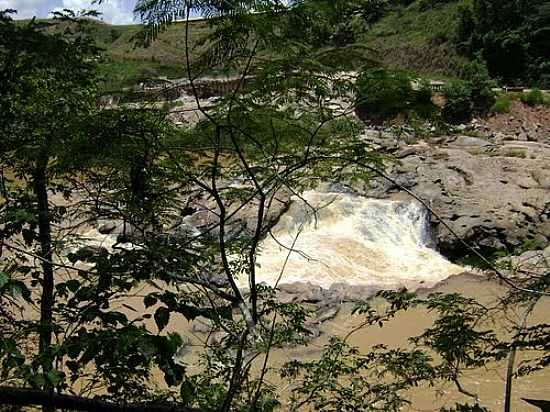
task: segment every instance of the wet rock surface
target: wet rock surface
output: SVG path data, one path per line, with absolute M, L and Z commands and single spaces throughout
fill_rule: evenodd
M 394 183 L 379 177 L 366 191 L 367 196 L 402 200 L 410 197 L 403 188 L 409 189 L 430 206 L 433 210 L 451 229 L 446 228 L 437 218 L 433 218 L 433 229 L 438 247 L 447 257 L 459 257 L 467 253 L 462 244 L 452 232 L 460 238 L 484 251 L 513 250 L 527 240 L 534 240 L 545 245 L 550 239 L 550 142 L 539 141 L 535 142 L 514 140 L 514 136 L 475 136 L 456 135 L 434 139 L 420 140 L 411 145 L 400 141 L 400 149 L 395 152 L 397 159 L 387 170 Z M 396 143 L 391 139 L 386 150 L 391 151 Z M 383 144 L 379 137 L 376 144 Z

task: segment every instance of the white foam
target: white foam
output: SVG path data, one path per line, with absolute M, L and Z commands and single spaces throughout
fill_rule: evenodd
M 258 259 L 257 280 L 275 286 L 288 255 L 288 261 L 279 283 L 308 282 L 327 288 L 336 283 L 394 288 L 400 286 L 414 287 L 432 285 L 453 275 L 464 272 L 464 268 L 450 263 L 435 250 L 429 247 L 428 212 L 416 202 L 411 202 L 370 199 L 348 194 L 323 193 L 308 190 L 302 197 L 320 211 L 315 215 L 300 199 L 295 199 L 290 209 L 273 229 L 275 239 L 267 238 L 262 244 Z M 294 241 L 294 251 L 288 254 Z

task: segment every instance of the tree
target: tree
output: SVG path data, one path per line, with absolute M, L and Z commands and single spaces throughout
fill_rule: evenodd
M 490 72 L 493 77 L 498 77 L 508 83 L 520 81 L 529 81 L 539 86 L 547 76 L 546 57 L 548 53 L 546 38 L 548 30 L 549 16 L 548 12 L 549 4 L 547 0 L 525 1 L 527 0 L 516 1 L 474 0 L 471 7 L 463 7 L 459 29 L 459 40 L 473 58 L 479 51 L 486 61 Z
M 432 92 L 429 84 L 417 81 L 419 87 L 416 91 L 413 87 L 413 78 L 404 72 L 388 70 L 381 68 L 363 71 L 355 84 L 358 103 L 356 109 L 360 117 L 375 121 L 390 120 L 400 114 L 408 115 L 414 114 L 424 118 L 432 117 L 436 109 L 432 101 Z
M 256 258 L 260 239 L 270 231 L 269 211 L 283 189 L 293 192 L 309 187 L 318 179 L 360 178 L 346 166 L 355 159 L 377 162 L 377 157 L 359 142 L 356 125 L 327 106 L 324 99 L 334 94 L 342 96 L 351 90 L 350 80 L 337 77 L 337 65 L 327 65 L 338 50 L 320 50 L 311 44 L 298 42 L 288 49 L 288 33 L 295 29 L 291 19 L 270 19 L 282 10 L 275 1 L 262 13 L 251 15 L 248 8 L 204 7 L 223 16 L 210 38 L 217 40 L 204 55 L 201 64 L 217 65 L 226 60 L 241 68 L 243 80 L 253 69 L 255 77 L 247 94 L 240 94 L 242 84 L 212 112 L 203 111 L 206 120 L 190 131 L 174 131 L 159 111 L 148 109 L 117 109 L 96 111 L 94 86 L 94 48 L 84 37 L 43 29 L 34 22 L 19 27 L 3 14 L 2 105 L 6 121 L 3 125 L 2 158 L 4 169 L 15 173 L 20 180 L 4 179 L 2 247 L 10 253 L 3 269 L 3 283 L 25 286 L 25 297 L 41 303 L 39 351 L 35 355 L 17 345 L 22 336 L 15 332 L 1 339 L 6 350 L 1 353 L 8 379 L 50 392 L 61 392 L 78 380 L 87 381 L 90 387 L 106 385 L 108 392 L 103 398 L 131 402 L 150 400 L 154 395 L 145 387 L 153 362 L 161 368 L 169 385 L 180 385 L 184 403 L 225 410 L 242 405 L 268 410 L 275 402 L 262 379 L 251 377 L 245 353 L 251 349 L 267 358 L 271 345 L 304 340 L 304 309 L 275 302 L 273 291 L 261 288 L 255 280 Z M 160 333 L 176 312 L 192 320 L 200 315 L 209 318 L 229 334 L 210 354 L 211 375 L 184 378 L 183 369 L 171 359 L 183 342 L 177 334 L 155 335 L 144 328 L 145 316 L 132 319 L 111 305 L 119 297 L 133 293 L 136 282 L 159 281 L 163 286 L 143 297 L 145 307 L 154 307 L 154 319 Z M 78 224 L 97 218 L 121 219 L 126 229 L 116 243 L 131 243 L 129 248 L 83 247 L 79 236 L 69 238 L 79 248 L 65 258 L 59 255 L 70 246 L 59 223 L 70 216 Z M 212 202 L 218 218 L 196 234 L 163 230 L 197 201 Z M 232 233 L 238 211 L 254 203 L 255 217 L 244 232 Z M 256 65 L 257 52 L 267 44 L 280 54 L 266 65 Z M 51 193 L 64 193 L 67 204 L 52 203 Z M 249 277 L 249 295 L 236 281 L 243 276 Z M 236 190 L 226 187 L 228 180 L 244 182 L 244 188 Z M 39 297 L 26 289 L 28 283 L 38 287 Z M 59 271 L 67 271 L 68 278 L 57 282 Z M 24 329 L 32 337 L 33 320 Z M 59 403 L 44 402 L 46 411 Z M 49 395 L 61 403 L 70 400 Z M 27 246 L 17 244 L 21 235 Z M 214 280 L 221 275 L 222 287 Z M 84 373 L 93 364 L 93 373 Z
M 0 105 L 3 116 L 1 129 L 2 143 L 2 166 L 9 169 L 24 182 L 25 187 L 9 191 L 4 187 L 3 215 L 8 217 L 2 235 L 3 240 L 20 234 L 28 247 L 37 241 L 41 246 L 37 256 L 41 263 L 41 275 L 34 273 L 41 286 L 38 362 L 41 371 L 34 370 L 35 383 L 48 389 L 58 381 L 53 367 L 54 357 L 52 350 L 54 292 L 55 286 L 53 261 L 54 247 L 52 235 L 52 224 L 60 221 L 64 214 L 63 208 L 50 209 L 49 192 L 53 187 L 61 191 L 64 187 L 54 184 L 59 172 L 51 160 L 62 153 L 62 148 L 72 140 L 81 138 L 79 124 L 94 106 L 93 93 L 94 81 L 92 65 L 85 60 L 95 52 L 95 47 L 82 39 L 70 40 L 60 34 L 47 34 L 42 26 L 33 21 L 23 26 L 16 25 L 10 19 L 8 14 L 2 13 L 0 17 L 0 30 L 2 37 L 0 48 L 2 65 L 0 69 L 1 91 Z
M 471 120 L 473 115 L 484 116 L 495 103 L 494 81 L 490 77 L 487 68 L 482 60 L 478 59 L 466 64 L 464 68 L 463 80 L 456 80 L 446 85 L 443 92 L 445 96 L 446 102 L 442 112 L 443 119 L 450 123 L 461 123 Z
M 125 158 L 117 157 L 117 170 L 129 177 L 128 188 L 132 195 L 127 201 L 138 206 L 149 221 L 155 214 L 143 170 L 147 166 L 152 148 L 146 144 L 163 129 L 164 120 L 154 113 L 115 111 L 99 112 L 96 98 L 96 56 L 98 51 L 82 28 L 87 20 L 61 19 L 61 25 L 45 26 L 34 21 L 23 24 L 13 22 L 7 13 L 2 13 L 0 21 L 0 78 L 2 123 L 0 127 L 1 169 L 10 175 L 2 175 L 2 202 L 0 208 L 2 266 L 0 270 L 2 301 L 12 304 L 23 296 L 29 308 L 36 303 L 40 308 L 37 320 L 32 314 L 15 317 L 8 306 L 3 307 L 0 358 L 2 362 L 2 380 L 45 390 L 26 399 L 26 394 L 10 388 L 0 394 L 11 399 L 19 393 L 19 404 L 36 399 L 47 410 L 68 400 L 55 397 L 54 392 L 60 392 L 79 379 L 84 379 L 92 363 L 96 372 L 87 377 L 88 391 L 97 385 L 106 386 L 119 400 L 130 399 L 134 402 L 151 399 L 150 392 L 142 389 L 154 363 L 164 372 L 169 386 L 181 382 L 183 369 L 171 360 L 181 343 L 181 337 L 174 335 L 161 336 L 129 321 L 126 315 L 111 306 L 111 302 L 132 289 L 133 278 L 116 272 L 112 266 L 119 257 L 106 255 L 103 249 L 79 248 L 65 257 L 67 249 L 83 244 L 75 232 L 86 223 L 79 216 L 91 216 L 93 212 L 81 190 L 88 183 L 106 184 L 108 178 L 102 173 L 113 158 L 105 155 L 106 144 L 135 137 L 126 147 Z M 86 260 L 93 262 L 94 270 L 86 270 Z M 84 402 L 89 407 L 112 407 Z M 106 129 L 109 120 L 114 129 Z

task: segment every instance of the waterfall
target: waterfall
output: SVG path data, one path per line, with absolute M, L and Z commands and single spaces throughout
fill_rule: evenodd
M 454 274 L 462 273 L 465 269 L 451 263 L 430 247 L 429 215 L 425 208 L 416 202 L 371 199 L 349 194 L 308 191 L 299 199 L 294 199 L 290 209 L 280 220 L 273 230 L 273 237 L 268 237 L 261 245 L 257 271 L 257 281 L 274 285 L 281 276 L 280 283 L 309 282 L 327 288 L 336 283 L 386 288 L 430 286 Z M 280 275 L 286 260 L 286 267 Z

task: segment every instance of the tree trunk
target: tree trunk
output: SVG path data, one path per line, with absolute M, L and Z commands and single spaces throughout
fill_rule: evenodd
M 201 412 L 201 410 L 196 408 L 174 406 L 158 404 L 117 404 L 100 400 L 68 395 L 64 395 L 38 390 L 24 388 L 0 387 L 0 405 L 13 405 L 24 406 L 41 405 L 44 407 L 57 408 L 65 410 L 99 412 Z
M 515 363 L 516 353 L 516 348 L 512 348 L 512 349 L 509 355 L 507 367 L 506 383 L 505 392 L 505 397 L 504 412 L 511 412 L 511 400 L 513 380 L 513 376 Z
M 505 391 L 504 412 L 510 412 L 511 410 L 513 379 L 517 349 L 513 346 L 508 359 Z M 517 331 L 522 332 L 527 325 L 527 321 L 530 314 L 533 310 L 538 300 L 533 301 L 535 302 L 530 303 L 528 307 L 525 311 Z
M 37 201 L 37 208 L 40 250 L 39 255 L 42 259 L 43 278 L 40 311 L 40 325 L 39 356 L 43 374 L 45 375 L 52 370 L 53 364 L 53 360 L 50 351 L 52 342 L 53 330 L 52 319 L 53 321 L 53 314 L 54 274 L 52 262 L 52 241 L 49 205 L 47 187 L 47 169 L 49 158 L 46 148 L 43 148 L 39 155 L 34 172 L 33 179 L 34 190 Z M 49 405 L 43 405 L 43 412 L 50 412 L 55 409 Z M 48 391 L 53 391 L 53 386 L 46 381 L 44 389 Z

